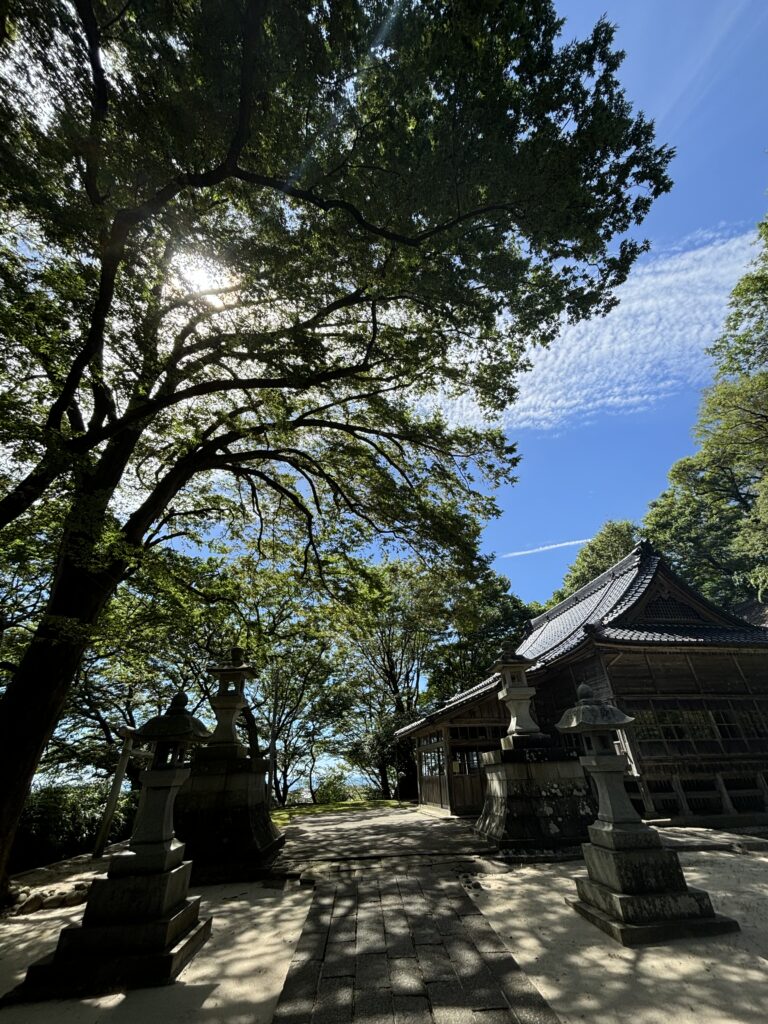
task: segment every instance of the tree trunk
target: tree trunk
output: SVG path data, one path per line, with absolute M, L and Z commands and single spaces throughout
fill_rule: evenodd
M 391 799 L 391 791 L 386 762 L 379 765 L 379 774 L 380 786 L 382 793 L 382 797 L 385 799 Z
M 418 778 L 417 767 L 413 750 L 409 744 L 407 748 L 402 750 L 398 759 L 398 799 L 409 801 L 418 801 Z
M 61 715 L 94 626 L 125 573 L 128 563 L 124 553 L 119 559 L 100 549 L 107 520 L 107 507 L 138 439 L 137 431 L 128 431 L 122 438 L 110 444 L 94 468 L 77 476 L 78 490 L 66 518 L 46 610 L 0 702 L 0 777 L 3 783 L 0 793 L 0 897 L 7 889 L 7 864 L 18 824 L 39 761 Z
M 115 566 L 115 573 L 87 571 L 77 557 L 62 560 L 46 611 L 0 702 L 0 778 L 4 781 L 0 791 L 0 895 L 7 890 L 7 864 L 20 817 L 41 757 L 62 713 L 70 688 L 90 639 L 91 628 L 121 579 L 119 567 Z
M 317 791 L 313 781 L 314 777 L 314 772 L 317 758 L 311 753 L 308 777 L 308 785 L 312 804 L 317 804 Z

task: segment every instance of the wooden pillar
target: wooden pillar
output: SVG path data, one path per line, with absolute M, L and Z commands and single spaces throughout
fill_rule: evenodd
M 715 775 L 716 787 L 720 794 L 724 813 L 731 814 L 737 814 L 738 812 L 733 804 L 721 774 L 718 771 Z
M 679 777 L 673 775 L 671 778 L 671 783 L 679 804 L 680 810 L 682 815 L 687 816 L 691 816 L 691 811 L 689 806 L 682 786 Z

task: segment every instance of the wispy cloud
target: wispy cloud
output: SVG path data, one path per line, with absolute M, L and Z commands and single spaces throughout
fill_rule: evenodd
M 639 265 L 618 292 L 620 304 L 605 317 L 565 328 L 549 349 L 532 352 L 532 369 L 521 377 L 518 401 L 501 416 L 502 427 L 552 429 L 578 421 L 591 421 L 599 414 L 639 411 L 682 391 L 701 388 L 711 382 L 712 366 L 706 350 L 721 329 L 730 292 L 755 253 L 753 232 L 731 235 L 724 232 L 700 232 Z M 447 403 L 443 408 L 453 421 L 480 424 L 483 416 L 468 396 Z
M 511 558 L 535 554 L 561 548 L 581 545 L 587 543 L 591 538 L 565 541 L 543 545 L 529 549 L 509 552 L 500 556 L 502 558 Z
M 721 2 L 702 5 L 695 22 L 691 24 L 691 44 L 685 53 L 679 53 L 677 61 L 668 67 L 660 88 L 659 102 L 653 105 L 653 118 L 669 137 L 675 137 L 681 125 L 699 105 L 708 92 L 717 87 L 719 78 L 732 70 L 732 62 L 765 14 L 765 5 L 751 0 L 721 0 Z

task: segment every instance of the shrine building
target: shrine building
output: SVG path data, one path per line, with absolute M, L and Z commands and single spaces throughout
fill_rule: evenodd
M 768 629 L 745 621 L 711 604 L 683 581 L 645 541 L 622 560 L 563 601 L 532 620 L 516 654 L 528 660 L 527 682 L 536 689 L 534 712 L 541 729 L 550 735 L 564 710 L 576 702 L 576 686 L 587 682 L 597 698 L 608 698 L 635 720 L 626 732 L 619 730 L 615 740 L 630 761 L 625 785 L 638 810 L 646 820 L 712 824 L 768 822 Z M 476 815 L 482 810 L 485 786 L 480 753 L 497 749 L 508 727 L 506 707 L 496 698 L 502 682 L 496 673 L 397 733 L 415 740 L 421 805 L 457 815 Z M 564 747 L 578 743 L 578 737 L 561 738 Z

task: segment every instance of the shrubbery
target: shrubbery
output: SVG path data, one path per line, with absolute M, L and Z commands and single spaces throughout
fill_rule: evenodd
M 110 783 L 106 781 L 79 785 L 50 785 L 34 789 L 27 800 L 11 856 L 10 872 L 18 872 L 89 851 L 93 848 L 105 805 Z M 110 841 L 118 841 L 129 836 L 137 800 L 137 793 L 123 793 L 119 799 L 110 834 Z
M 339 765 L 329 770 L 320 780 L 315 791 L 315 801 L 321 804 L 345 801 L 352 798 L 350 794 L 351 787 L 348 782 L 348 771 Z

